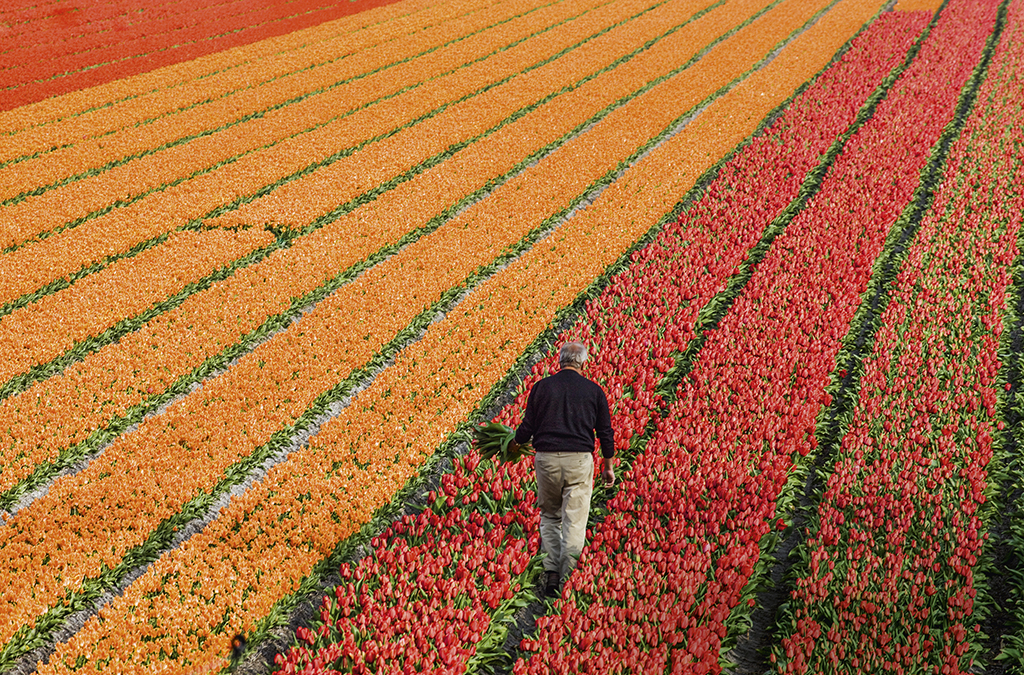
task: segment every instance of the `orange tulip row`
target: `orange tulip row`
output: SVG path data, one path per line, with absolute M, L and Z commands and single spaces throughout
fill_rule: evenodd
M 123 260 L 58 293 L 49 295 L 0 318 L 0 384 L 27 372 L 34 366 L 50 361 L 69 350 L 77 343 L 99 335 L 119 322 L 145 311 L 235 260 L 275 241 L 273 234 L 261 228 L 236 231 L 221 230 L 183 231 L 171 234 L 165 242 L 134 257 Z
M 559 149 L 432 234 L 363 274 L 357 281 L 343 287 L 294 326 L 253 351 L 224 374 L 158 417 L 143 423 L 137 432 L 118 439 L 82 472 L 56 481 L 47 494 L 22 510 L 0 532 L 0 568 L 8 579 L 21 578 L 25 585 L 13 585 L 4 598 L 0 638 L 7 638 L 59 601 L 67 586 L 78 587 L 85 578 L 97 575 L 102 565 L 114 568 L 128 549 L 144 544 L 152 530 L 201 492 L 215 486 L 229 466 L 271 442 L 273 434 L 296 423 L 310 406 L 373 357 L 374 352 L 412 322 L 418 314 L 540 224 L 571 207 L 578 196 L 657 135 L 681 114 L 678 106 L 696 103 L 730 80 L 729 73 L 716 74 L 711 61 L 663 83 L 609 115 L 603 122 Z M 746 51 L 749 65 L 758 59 L 747 36 L 766 30 L 763 19 L 715 49 L 724 56 L 730 47 Z M 798 19 L 778 19 L 761 39 L 760 54 L 799 25 Z M 819 5 L 789 0 L 780 7 L 806 19 Z M 648 120 L 642 127 L 633 122 L 642 111 Z M 382 313 L 379 298 L 395 299 Z M 686 74 L 698 75 L 695 85 Z M 636 236 L 626 227 L 630 242 Z M 698 77 L 706 72 L 712 81 Z
M 766 0 L 735 0 L 690 22 L 693 14 L 712 4 L 710 0 L 672 1 L 587 43 L 566 56 L 490 90 L 480 96 L 451 107 L 442 114 L 380 143 L 382 155 L 409 153 L 410 147 L 435 153 L 456 145 L 460 139 L 497 127 L 497 131 L 476 144 L 495 149 L 486 162 L 478 158 L 464 164 L 458 175 L 464 179 L 467 172 L 494 175 L 493 162 L 501 162 L 504 171 L 512 167 L 508 160 L 518 161 L 530 155 L 523 147 L 539 150 L 545 146 L 539 139 L 558 139 L 606 108 L 676 70 L 702 48 L 768 4 Z M 230 227 L 259 222 L 277 223 L 300 227 L 330 213 L 339 203 L 339 187 L 354 183 L 376 183 L 394 174 L 382 168 L 365 169 L 356 176 L 347 162 L 340 160 L 209 222 Z M 572 89 L 547 105 L 532 111 L 505 128 L 499 125 L 514 110 L 566 88 Z M 622 56 L 660 37 L 657 43 L 624 63 L 581 84 L 580 73 L 598 73 Z M 641 8 L 640 3 L 617 3 L 612 7 L 632 12 Z M 664 119 L 652 120 L 653 127 L 664 128 Z M 462 161 L 458 153 L 444 162 Z M 473 177 L 474 184 L 485 183 Z
M 634 166 L 592 205 L 474 291 L 407 349 L 306 446 L 272 469 L 262 482 L 231 502 L 207 528 L 155 564 L 56 653 L 39 673 L 67 673 L 79 658 L 106 671 L 135 672 L 169 666 L 158 654 L 177 652 L 180 665 L 201 662 L 210 651 L 222 651 L 227 638 L 210 634 L 218 624 L 225 635 L 250 630 L 278 599 L 294 590 L 311 566 L 356 529 L 404 483 L 447 436 L 455 431 L 540 331 L 582 291 L 691 188 L 697 178 L 757 126 L 762 117 L 793 92 L 785 85 L 803 81 L 825 66 L 834 51 L 878 9 L 877 1 L 845 0 L 755 76 L 716 102 L 713 121 L 706 125 L 692 124 Z M 686 177 L 664 181 L 666 165 L 689 167 Z M 806 2 L 784 5 L 783 12 L 796 13 L 821 8 Z M 650 113 L 665 114 L 673 99 L 667 99 Z M 755 22 L 750 31 L 772 31 L 773 27 Z M 786 18 L 770 13 L 768 21 L 785 22 Z M 796 67 L 794 81 L 781 74 Z M 744 33 L 738 44 L 751 45 Z
M 537 0 L 517 0 L 501 4 L 501 9 L 477 13 L 425 29 L 397 43 L 388 43 L 348 56 L 348 44 L 337 44 L 334 51 L 317 50 L 323 64 L 307 67 L 272 80 L 147 122 L 144 126 L 127 128 L 67 146 L 0 168 L 0 200 L 10 199 L 35 189 L 99 171 L 101 176 L 90 175 L 86 182 L 93 183 L 105 174 L 104 166 L 147 154 L 113 170 L 123 188 L 115 194 L 139 194 L 244 153 L 304 132 L 408 87 L 420 84 L 569 17 L 578 10 L 576 1 L 539 7 Z M 191 166 L 189 153 L 199 155 Z M 100 193 L 110 198 L 109 189 Z
M 66 94 L 0 113 L 0 126 L 8 132 L 0 140 L 0 164 L 28 155 L 44 152 L 129 127 L 226 95 L 259 82 L 282 77 L 293 71 L 314 66 L 323 60 L 319 50 L 336 50 L 332 43 L 343 40 L 351 53 L 403 38 L 428 26 L 482 6 L 424 0 L 404 0 L 399 6 L 389 5 L 296 32 L 213 54 L 132 77 Z
M 186 300 L 181 307 L 162 316 L 72 368 L 62 376 L 36 385 L 23 394 L 0 403 L 0 428 L 7 429 L 8 441 L 0 443 L 0 490 L 8 490 L 44 462 L 53 462 L 61 452 L 149 396 L 159 393 L 274 315 L 287 309 L 291 299 L 306 296 L 350 266 L 422 228 L 427 228 L 453 206 L 514 169 L 516 165 L 597 116 L 604 106 L 666 73 L 673 63 L 665 54 L 689 54 L 701 48 L 696 36 L 722 33 L 760 5 L 738 2 L 746 10 L 706 16 L 621 67 L 596 78 L 457 153 L 444 162 L 359 209 L 271 254 L 267 259 Z M 598 66 L 575 60 L 565 62 L 570 72 L 592 72 Z M 565 84 L 558 71 L 547 71 L 552 88 Z M 641 45 L 650 37 L 647 31 L 634 31 Z M 609 32 L 626 48 L 636 43 Z M 83 411 L 70 420 L 65 411 L 74 408 Z M 190 334 L 206 336 L 198 345 Z M 591 54 L 600 64 L 609 57 Z M 599 42 L 598 52 L 611 46 Z M 309 219 L 295 225 L 309 225 Z
M 235 105 L 251 106 L 232 97 L 204 107 L 191 108 L 177 117 L 85 143 L 1 170 L 8 198 L 40 186 L 58 186 L 0 209 L 4 226 L 0 249 L 24 243 L 23 247 L 0 257 L 0 276 L 10 276 L 13 283 L 3 284 L 1 304 L 106 257 L 119 254 L 149 238 L 179 227 L 218 208 L 230 208 L 233 201 L 260 191 L 318 162 L 322 162 L 410 124 L 426 114 L 499 79 L 517 74 L 522 63 L 501 63 L 492 69 L 487 62 L 440 77 L 454 66 L 464 65 L 535 32 L 537 17 L 526 12 L 535 0 L 503 3 L 503 16 L 477 15 L 467 27 L 458 22 L 433 39 L 436 52 L 372 73 L 389 54 L 354 66 L 348 78 L 370 70 L 372 74 L 236 124 Z M 66 168 L 74 174 L 81 169 L 73 155 L 88 163 L 97 157 L 98 165 L 144 150 L 142 157 L 61 185 Z M 159 150 L 167 134 L 177 138 L 179 127 L 201 129 L 223 129 Z M 316 68 L 306 78 L 303 89 L 334 85 L 336 76 Z M 444 44 L 467 32 L 480 31 L 497 21 L 500 25 L 442 49 Z M 254 107 L 269 95 L 259 89 L 247 93 Z M 285 100 L 299 95 L 284 83 L 278 83 Z M 527 15 L 504 26 L 499 21 L 523 12 Z M 557 12 L 543 19 L 559 23 L 567 17 Z M 49 231 L 53 235 L 40 242 L 29 240 Z M 109 158 L 99 146 L 112 149 Z M 29 270 L 15 276 L 14 269 Z
M 451 143 L 465 142 L 467 134 L 479 132 L 464 125 L 454 124 L 458 111 L 449 110 L 429 122 L 430 127 L 414 126 L 397 135 L 336 163 L 344 175 L 357 176 L 356 185 L 334 184 L 327 189 L 328 194 L 337 195 L 341 202 L 359 194 L 361 182 L 367 180 L 374 170 L 367 167 L 380 167 L 380 179 L 386 181 L 414 166 L 417 162 L 444 150 Z M 528 90 L 517 98 L 507 97 L 503 102 L 487 101 L 488 116 L 479 115 L 476 121 L 484 128 L 497 124 L 525 103 L 533 103 L 538 93 Z M 26 200 L 11 210 L 22 210 L 36 222 L 54 218 L 53 223 L 62 222 L 62 218 L 55 216 L 60 204 L 68 204 L 67 208 L 79 208 L 87 199 L 66 200 L 67 194 L 44 195 L 41 199 L 52 197 L 58 202 L 49 207 L 37 209 L 33 199 Z M 402 109 L 393 111 L 396 115 L 384 115 L 382 124 L 389 126 L 395 118 L 403 115 L 413 120 L 417 114 L 436 105 L 437 101 L 428 95 L 423 101 L 423 106 L 410 105 L 409 100 L 396 100 Z M 509 63 L 509 59 L 502 59 L 502 64 L 491 64 L 492 69 L 504 73 L 516 73 L 518 69 L 529 65 L 539 57 L 527 54 L 528 40 L 518 59 Z M 97 188 L 86 192 L 99 200 L 108 199 L 111 191 L 85 182 L 74 186 L 76 190 L 86 191 L 87 186 Z M 335 141 L 357 143 L 367 132 L 367 124 L 355 125 L 348 137 L 343 135 Z M 604 20 L 593 29 L 597 31 L 634 10 L 627 2 L 618 10 L 619 16 L 610 16 L 605 12 Z M 119 172 L 134 175 L 140 167 L 125 166 L 101 176 L 107 182 L 120 183 Z M 467 92 L 480 85 L 482 72 L 478 71 L 473 76 L 460 77 Z M 462 93 L 454 82 L 444 80 L 446 95 L 455 99 Z M 199 162 L 205 162 L 207 153 L 190 145 L 181 147 L 182 152 L 188 151 L 189 155 L 197 154 Z M 598 69 L 613 58 L 602 53 L 597 64 L 591 63 L 586 67 Z M 419 153 L 405 152 L 402 164 L 396 165 L 394 157 L 411 147 L 418 147 Z M 555 52 L 563 46 L 559 42 L 548 39 L 544 45 Z M 577 40 L 576 33 L 565 32 L 567 40 Z M 300 115 L 303 126 L 309 122 L 309 115 Z M 558 60 L 560 71 L 567 71 L 562 62 Z M 466 103 L 458 107 L 461 112 L 471 104 Z M 435 133 L 447 129 L 453 130 L 451 134 Z M 273 125 L 274 134 L 280 131 L 280 125 Z M 644 33 L 636 36 L 642 46 Z M 216 138 L 206 139 L 215 144 L 219 142 Z M 153 179 L 158 182 L 166 176 L 157 176 Z M 250 140 L 253 134 L 240 134 Z M 337 147 L 323 150 L 328 154 Z M 505 103 L 505 108 L 498 107 L 498 103 Z M 165 158 L 156 163 L 162 166 Z M 310 156 L 309 160 L 323 158 Z M 334 109 L 331 104 L 324 109 Z M 572 78 L 579 77 L 574 72 Z

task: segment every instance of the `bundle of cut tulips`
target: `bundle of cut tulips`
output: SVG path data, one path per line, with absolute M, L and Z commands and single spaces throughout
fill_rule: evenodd
M 498 462 L 504 463 L 508 462 L 515 463 L 524 456 L 533 454 L 533 450 L 530 444 L 518 444 L 514 442 L 515 431 L 507 425 L 495 422 L 492 422 L 478 426 L 474 434 L 474 444 L 483 460 L 487 460 L 496 457 Z

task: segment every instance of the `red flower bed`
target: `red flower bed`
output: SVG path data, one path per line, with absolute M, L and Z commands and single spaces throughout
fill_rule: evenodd
M 867 124 L 853 136 L 816 197 L 779 236 L 737 302 L 710 337 L 675 403 L 629 474 L 568 585 L 556 615 L 540 619 L 537 637 L 524 643 L 532 657 L 516 664 L 516 674 L 546 672 L 550 668 L 579 673 L 584 663 L 614 672 L 652 672 L 671 667 L 674 672 L 719 673 L 727 634 L 743 602 L 752 602 L 758 561 L 776 522 L 776 501 L 809 452 L 814 452 L 816 419 L 832 400 L 825 390 L 848 328 L 889 230 L 917 188 L 919 172 L 949 119 L 961 90 L 981 56 L 981 47 L 995 20 L 995 8 L 971 2 L 950 3 L 916 59 Z
M 893 672 L 969 672 L 977 643 L 975 608 L 977 565 L 982 556 L 989 475 L 998 423 L 995 417 L 1000 359 L 998 351 L 1024 203 L 1017 187 L 1022 174 L 1014 153 L 1024 139 L 1020 129 L 991 123 L 1014 115 L 1019 105 L 1019 81 L 1024 68 L 1024 6 L 1010 4 L 1006 27 L 973 114 L 955 146 L 941 187 L 909 253 L 882 321 L 871 357 L 865 361 L 860 397 L 831 471 L 817 513 L 817 523 L 806 545 L 806 565 L 793 593 L 787 635 L 776 650 L 778 672 L 846 672 L 850 669 Z
M 166 10 L 138 14 L 146 19 L 132 22 L 123 14 L 104 20 L 105 14 L 96 16 L 106 30 L 90 30 L 79 21 L 79 13 L 57 7 L 43 34 L 38 30 L 39 20 L 24 24 L 25 32 L 11 28 L 0 34 L 0 85 L 4 92 L 0 110 L 8 110 L 53 96 L 127 77 L 234 47 L 285 34 L 369 9 L 389 4 L 395 0 L 304 0 L 300 2 L 245 0 L 213 4 L 196 0 L 182 13 L 176 8 L 173 14 Z M 42 46 L 23 49 L 26 44 L 34 45 L 41 42 Z

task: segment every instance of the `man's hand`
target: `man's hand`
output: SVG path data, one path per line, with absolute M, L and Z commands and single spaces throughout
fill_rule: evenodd
M 606 488 L 612 487 L 615 483 L 616 478 L 613 467 L 613 459 L 603 458 L 603 466 L 602 477 Z

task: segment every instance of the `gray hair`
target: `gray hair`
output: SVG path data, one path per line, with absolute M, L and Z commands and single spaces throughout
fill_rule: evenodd
M 580 342 L 567 342 L 560 348 L 559 357 L 559 363 L 562 368 L 568 367 L 582 368 L 583 364 L 587 361 L 588 353 L 586 346 Z

